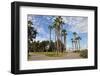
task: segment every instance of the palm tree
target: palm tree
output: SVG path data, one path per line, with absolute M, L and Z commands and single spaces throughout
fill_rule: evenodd
M 62 30 L 62 34 L 64 37 L 64 49 L 65 51 L 67 47 L 66 44 L 66 37 L 67 33 L 65 29 Z
M 53 26 L 53 27 L 55 30 L 55 40 L 57 52 L 58 55 L 59 47 L 59 41 L 58 43 L 59 39 L 59 36 L 58 38 L 59 34 L 58 35 L 59 31 L 59 21 L 57 17 L 54 21 Z M 57 44 L 56 41 L 56 37 L 57 39 Z
M 79 35 L 77 38 L 78 50 L 80 50 L 80 43 L 81 37 Z
M 56 26 L 56 21 L 54 21 L 53 24 L 53 26 L 52 26 L 54 30 L 55 34 L 54 32 L 55 38 L 55 45 L 54 43 L 55 47 L 55 53 L 57 49 L 57 45 L 56 40 L 57 38 L 56 33 L 57 35 Z
M 77 49 L 77 42 L 76 38 L 77 34 L 76 32 L 73 32 L 74 38 L 75 50 Z
M 74 51 L 74 42 L 73 38 L 71 39 L 72 43 L 72 48 Z
M 62 52 L 64 50 L 62 49 L 63 47 L 63 42 L 62 35 L 63 37 L 62 31 L 64 23 L 65 24 L 63 20 L 62 19 L 61 17 L 61 23 L 60 21 L 61 25 L 61 26 L 60 30 L 61 28 L 60 33 L 61 39 L 60 48 Z
M 57 38 L 57 53 L 61 51 L 61 43 L 58 42 L 61 40 L 61 26 L 63 23 L 61 16 L 59 16 L 55 19 L 54 24 L 54 25 L 56 36 L 55 38 Z
M 50 31 L 50 36 L 49 47 L 51 50 L 51 32 L 53 28 L 53 26 L 49 25 L 48 27 Z
M 59 19 L 57 18 L 56 17 L 55 24 L 56 22 L 55 28 L 57 39 L 57 55 L 59 51 L 60 51 L 59 42 L 60 29 Z

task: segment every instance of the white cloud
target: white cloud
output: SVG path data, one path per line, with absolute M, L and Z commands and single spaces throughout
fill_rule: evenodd
M 88 22 L 86 18 L 85 20 L 84 20 L 78 24 L 76 25 L 76 29 L 79 29 L 79 32 L 87 33 L 88 31 Z
M 40 42 L 44 40 L 49 40 L 47 38 L 43 37 L 37 36 L 35 40 L 36 41 L 40 41 Z
M 67 24 L 71 26 L 68 26 L 71 28 L 68 28 L 68 32 L 69 31 L 80 33 L 87 33 L 88 29 L 88 18 L 86 17 L 77 17 L 73 16 L 75 17 L 63 17 L 63 19 L 66 25 Z
M 43 40 L 49 40 L 49 35 L 45 30 L 43 27 L 39 26 L 36 27 L 36 28 L 38 32 L 38 34 L 36 38 L 36 42 L 38 40 L 42 41 Z

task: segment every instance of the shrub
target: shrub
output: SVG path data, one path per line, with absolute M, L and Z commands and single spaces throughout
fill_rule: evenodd
M 84 58 L 87 58 L 88 56 L 88 50 L 86 49 L 80 51 L 80 56 Z
M 72 52 L 76 53 L 79 53 L 81 51 L 79 50 L 76 50 Z

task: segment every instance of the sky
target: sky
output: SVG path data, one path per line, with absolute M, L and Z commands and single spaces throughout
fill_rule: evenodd
M 67 32 L 67 37 L 66 35 L 67 39 L 66 42 L 67 48 L 72 48 L 72 45 L 71 38 L 73 38 L 73 32 L 75 32 L 81 37 L 80 44 L 82 49 L 87 48 L 87 43 L 88 45 L 87 41 L 88 43 L 88 17 L 78 16 L 61 16 L 65 24 L 63 26 L 64 30 L 65 28 Z M 36 15 L 28 14 L 27 18 L 28 20 L 32 20 L 33 24 L 32 26 L 35 27 L 36 31 L 37 29 L 38 34 L 35 40 L 37 41 L 40 40 L 38 41 L 49 40 L 50 39 L 50 35 L 48 27 L 50 24 L 51 26 L 54 21 L 55 17 L 56 16 L 44 15 Z M 54 34 L 54 30 L 52 30 L 51 33 L 51 38 L 54 42 L 54 36 L 55 38 Z

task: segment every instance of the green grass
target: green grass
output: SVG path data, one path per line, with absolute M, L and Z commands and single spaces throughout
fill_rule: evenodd
M 49 52 L 45 54 L 46 56 L 53 57 L 60 57 L 64 55 L 63 53 L 51 52 Z
M 59 53 L 55 52 L 30 52 L 31 56 L 33 54 L 40 54 L 50 57 L 60 57 L 64 55 L 65 55 L 65 51 L 64 53 L 58 52 Z

